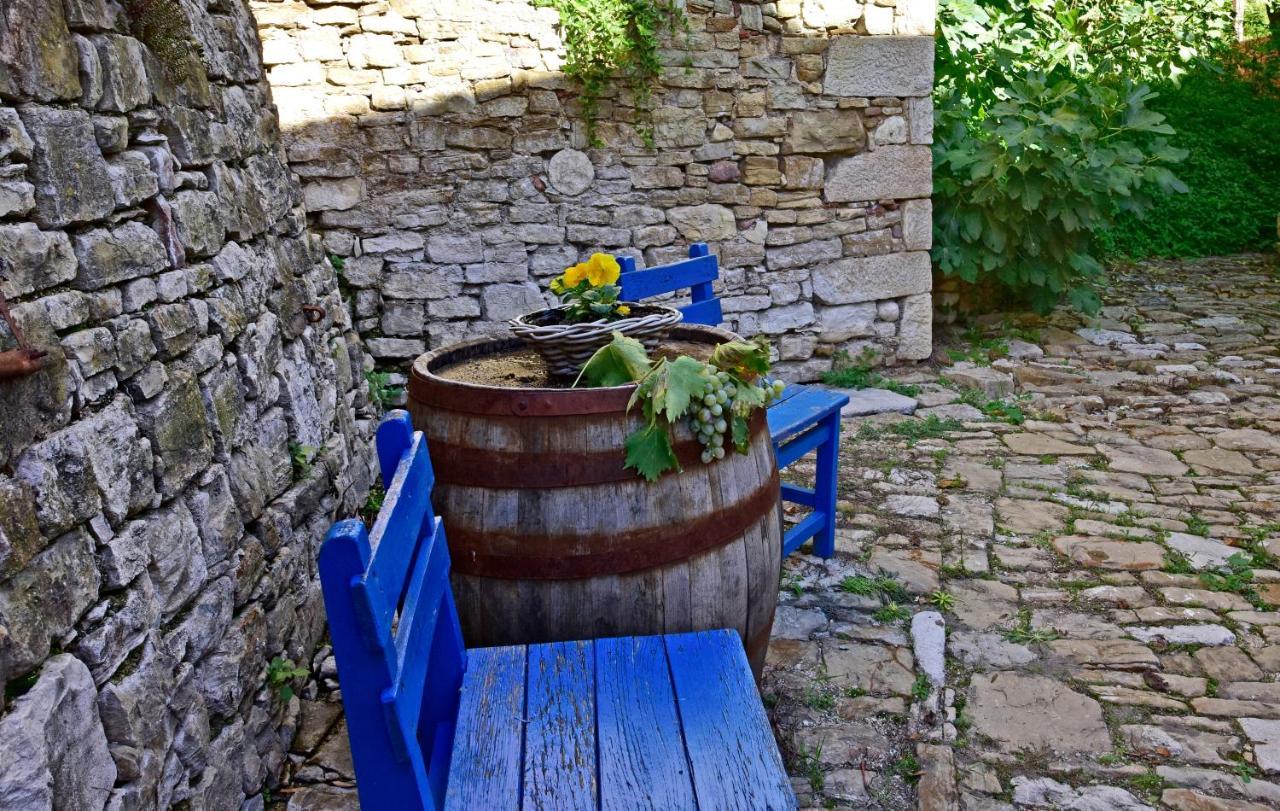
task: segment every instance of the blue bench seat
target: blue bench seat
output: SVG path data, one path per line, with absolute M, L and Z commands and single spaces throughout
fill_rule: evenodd
M 792 384 L 785 389 L 781 398 L 769 407 L 767 415 L 778 468 L 783 469 L 812 452 L 816 452 L 815 487 L 811 489 L 783 483 L 782 499 L 807 509 L 806 515 L 784 532 L 782 553 L 785 557 L 813 538 L 813 553 L 827 559 L 834 554 L 840 423 L 841 409 L 850 402 L 848 396 L 840 392 L 809 386 Z M 705 243 L 695 243 L 689 247 L 690 259 L 638 270 L 633 257 L 617 256 L 622 270 L 619 282 L 624 300 L 637 302 L 647 298 L 688 289 L 691 303 L 679 307 L 685 322 L 717 326 L 723 321 L 721 301 L 714 293 L 713 284 L 719 277 L 718 262 Z
M 790 809 L 796 804 L 738 636 L 729 630 L 469 650 L 445 807 L 453 811 L 480 809 Z
M 738 634 L 729 630 L 466 650 L 449 581 L 450 558 L 443 524 L 430 505 L 434 477 L 424 435 L 413 430 L 406 411 L 390 412 L 377 431 L 377 449 L 386 495 L 371 532 L 358 518 L 336 522 L 319 551 L 320 577 L 337 667 L 361 806 L 366 811 L 485 811 L 603 809 L 795 809 L 795 799 Z

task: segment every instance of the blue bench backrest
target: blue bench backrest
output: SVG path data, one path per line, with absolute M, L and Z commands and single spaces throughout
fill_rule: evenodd
M 320 577 L 340 679 L 359 792 L 365 808 L 435 811 L 443 806 L 466 653 L 449 581 L 449 556 L 442 523 L 433 513 L 430 498 L 434 476 L 423 433 L 413 431 L 408 413 L 393 410 L 378 427 L 376 443 L 386 495 L 371 535 L 359 519 L 340 520 L 330 531 L 319 553 Z
M 637 271 L 634 257 L 617 256 L 621 268 L 620 283 L 622 289 L 621 300 L 639 302 L 647 298 L 690 288 L 691 303 L 680 308 L 684 322 L 716 326 L 723 321 L 721 302 L 713 291 L 713 283 L 719 276 L 718 261 L 705 243 L 693 243 L 689 249 L 690 259 Z

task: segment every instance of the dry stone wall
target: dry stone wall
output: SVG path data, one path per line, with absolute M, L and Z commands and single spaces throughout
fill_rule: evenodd
M 782 0 L 778 2 L 687 0 L 688 31 L 676 33 L 661 54 L 666 66 L 653 115 L 655 149 L 646 147 L 636 130 L 636 111 L 625 92 L 601 103 L 601 148 L 588 148 L 576 93 L 560 71 L 564 59 L 555 10 L 534 8 L 528 0 L 253 0 L 292 168 L 301 176 L 309 217 L 329 253 L 344 259 L 343 279 L 354 300 L 358 327 L 382 365 L 399 369 L 425 348 L 504 330 L 503 321 L 548 303 L 547 279 L 594 250 L 636 255 L 644 266 L 681 258 L 692 241 L 708 241 L 721 260 L 727 324 L 745 334 L 769 334 L 781 354 L 784 374 L 807 379 L 829 367 L 835 351 L 874 348 L 889 358 L 918 359 L 930 354 L 930 287 L 933 0 Z
M 323 630 L 323 606 L 315 576 L 315 551 L 332 516 L 362 503 L 369 484 L 368 419 L 360 420 L 363 353 L 328 263 L 306 230 L 300 188 L 288 172 L 253 19 L 243 0 L 183 2 L 203 49 L 203 68 L 177 84 L 139 41 L 129 36 L 129 21 L 114 0 L 8 0 L 0 17 L 0 286 L 27 341 L 50 352 L 49 366 L 34 375 L 0 380 L 0 702 L 0 809 L 262 808 L 262 791 L 282 764 L 299 708 L 266 685 L 268 661 L 278 655 L 306 664 Z M 0 322 L 0 352 L 16 346 L 14 331 Z

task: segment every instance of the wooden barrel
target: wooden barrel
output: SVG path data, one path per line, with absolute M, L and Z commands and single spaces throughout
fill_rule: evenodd
M 446 379 L 435 372 L 462 361 L 501 353 L 522 346 L 516 339 L 471 341 L 424 355 L 414 362 L 409 387 L 409 408 L 416 427 L 426 433 L 436 475 L 435 507 L 444 520 L 452 558 L 454 590 L 467 645 L 480 646 L 731 628 L 740 634 L 758 678 L 772 625 L 780 577 L 781 529 L 778 474 L 763 411 L 751 421 L 750 451 L 703 465 L 700 446 L 683 425 L 677 430 L 675 447 L 683 469 L 649 483 L 624 466 L 623 440 L 641 421 L 625 409 L 635 386 L 594 389 L 521 389 L 477 385 Z M 671 337 L 714 344 L 734 337 L 721 330 L 681 325 Z

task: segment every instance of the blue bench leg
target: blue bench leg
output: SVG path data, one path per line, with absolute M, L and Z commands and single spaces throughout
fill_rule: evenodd
M 838 410 L 825 419 L 831 435 L 817 450 L 815 488 L 815 508 L 824 514 L 825 519 L 822 526 L 814 537 L 814 553 L 823 558 L 833 557 L 835 550 L 835 530 L 839 442 L 841 414 Z

